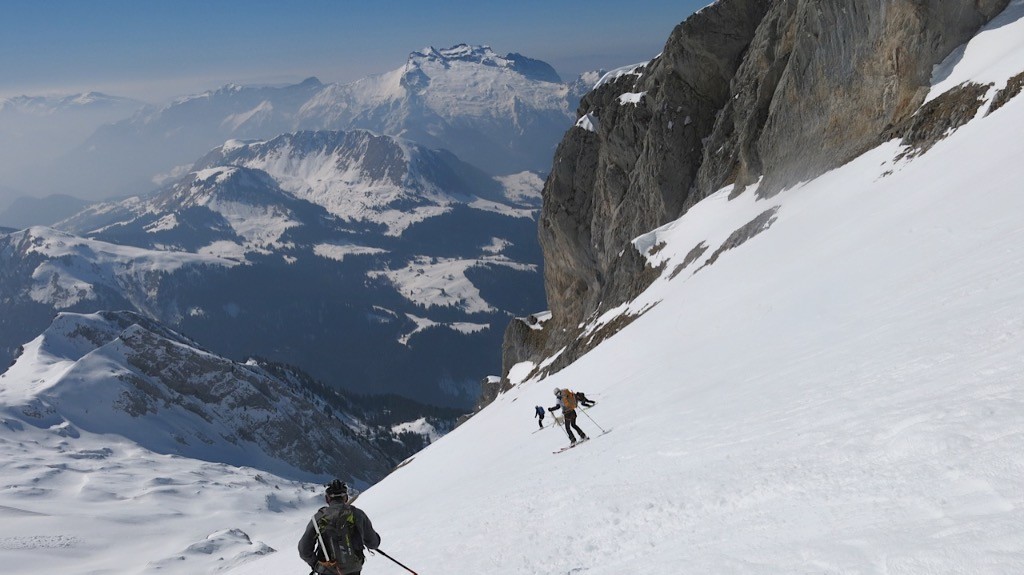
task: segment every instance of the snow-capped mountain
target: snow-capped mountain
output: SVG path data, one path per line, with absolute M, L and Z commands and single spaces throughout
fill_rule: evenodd
M 102 128 L 62 161 L 62 169 L 76 173 L 74 183 L 67 181 L 65 192 L 77 189 L 106 194 L 131 194 L 171 180 L 202 154 L 230 139 L 266 140 L 296 130 L 340 130 L 367 129 L 383 135 L 400 136 L 431 148 L 445 149 L 492 175 L 548 170 L 556 142 L 570 124 L 580 96 L 579 88 L 564 84 L 550 65 L 516 54 L 501 56 L 488 47 L 460 45 L 447 49 L 428 48 L 411 54 L 403 67 L 348 84 L 323 84 L 314 78 L 286 87 L 256 87 L 232 85 L 180 100 Z
M 471 46 L 463 44 L 447 49 L 428 48 L 411 54 L 404 67 L 350 84 L 329 86 L 304 106 L 300 114 L 300 127 L 363 128 L 387 134 L 398 134 L 431 147 L 449 149 L 461 158 L 495 175 L 531 170 L 546 170 L 550 164 L 554 144 L 570 123 L 575 105 L 569 89 L 548 64 L 515 54 L 500 56 L 487 46 Z
M 102 285 L 112 287 L 109 297 L 80 274 L 63 271 L 60 256 L 27 258 L 23 250 L 12 250 L 5 309 L 21 326 L 3 340 L 9 358 L 15 348 L 39 333 L 44 316 L 63 310 L 133 309 L 188 334 L 219 354 L 238 359 L 254 354 L 299 366 L 325 382 L 365 393 L 397 392 L 433 404 L 468 406 L 475 402 L 481 378 L 500 369 L 497 351 L 507 319 L 542 304 L 535 227 L 541 180 L 530 172 L 495 180 L 451 156 L 403 140 L 359 132 L 299 132 L 264 142 L 229 142 L 197 163 L 193 172 L 153 195 L 93 206 L 61 224 L 61 228 L 89 238 L 65 241 L 97 244 L 96 253 L 121 249 L 145 259 L 159 253 L 172 260 L 207 262 L 205 267 L 172 268 L 145 277 L 153 291 L 149 300 L 136 284 L 118 299 L 116 280 L 103 280 Z M 119 273 L 137 273 L 147 265 L 128 262 L 112 268 Z M 87 259 L 71 269 L 93 269 Z M 49 283 L 82 287 L 53 289 Z
M 24 293 L 34 302 L 61 308 L 72 308 L 87 299 L 112 308 L 123 302 L 130 302 L 133 306 L 159 305 L 166 295 L 160 278 L 172 275 L 186 268 L 207 267 L 234 267 L 238 262 L 210 255 L 148 250 L 83 238 L 43 227 L 34 227 L 0 237 L 0 257 L 3 261 L 5 285 L 2 292 L 10 299 Z M 153 308 L 143 307 L 152 313 Z
M 316 227 L 330 217 L 322 208 L 298 199 L 281 189 L 275 180 L 263 171 L 235 166 L 219 166 L 195 171 L 149 198 L 133 197 L 119 202 L 96 204 L 58 224 L 62 229 L 104 238 L 109 241 L 149 248 L 179 250 L 201 253 L 215 253 L 242 261 L 247 252 L 263 253 L 289 245 L 282 238 L 290 229 L 299 226 Z
M 445 151 L 435 151 L 406 140 L 358 130 L 346 132 L 337 131 L 303 132 L 283 135 L 266 142 L 231 142 L 218 148 L 197 163 L 195 168 L 204 169 L 228 165 L 262 170 L 278 181 L 282 187 L 296 197 L 321 206 L 330 213 L 348 222 L 360 222 L 383 225 L 388 235 L 398 235 L 410 225 L 446 212 L 455 204 L 464 204 L 528 218 L 538 204 L 529 201 L 522 205 L 506 195 L 500 183 Z
M 61 313 L 44 333 L 26 345 L 14 365 L 1 376 L 0 401 L 5 414 L 42 429 L 60 429 L 65 436 L 76 437 L 81 431 L 118 435 L 150 451 L 265 470 L 286 477 L 310 479 L 340 476 L 360 485 L 370 484 L 384 475 L 395 462 L 371 442 L 366 427 L 353 412 L 340 409 L 343 397 L 317 394 L 297 377 L 280 377 L 254 362 L 236 363 L 205 351 L 194 342 L 132 312 L 103 312 L 93 315 Z

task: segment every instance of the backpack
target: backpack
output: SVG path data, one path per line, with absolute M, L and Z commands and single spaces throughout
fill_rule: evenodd
M 562 398 L 561 396 L 562 403 L 566 410 L 575 410 L 577 406 L 577 401 L 575 395 L 572 391 L 568 389 L 564 389 L 562 392 Z
M 362 552 L 361 537 L 356 527 L 354 512 L 351 507 L 329 506 L 321 509 L 313 518 L 318 537 L 314 551 L 321 567 L 328 572 L 343 575 L 360 572 L 364 560 Z M 325 547 L 327 559 L 325 561 Z

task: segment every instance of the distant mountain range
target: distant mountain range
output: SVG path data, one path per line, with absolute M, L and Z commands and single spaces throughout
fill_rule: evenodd
M 404 65 L 392 71 L 347 84 L 322 84 L 316 77 L 285 87 L 256 87 L 233 85 L 180 99 L 162 108 L 149 108 L 101 128 L 59 160 L 60 171 L 29 174 L 14 181 L 20 189 L 67 193 L 82 197 L 97 198 L 140 193 L 181 175 L 194 159 L 230 139 L 268 139 L 297 130 L 369 130 L 379 134 L 401 136 L 431 148 L 446 149 L 491 175 L 504 175 L 526 171 L 548 171 L 558 138 L 573 124 L 576 105 L 592 84 L 579 80 L 566 84 L 548 64 L 517 54 L 499 55 L 487 46 L 460 45 L 445 49 L 428 48 L 411 53 Z
M 62 168 L 62 157 L 71 152 L 104 125 L 126 119 L 147 105 L 137 100 L 93 92 L 59 96 L 20 96 L 0 100 L 0 194 L 12 196 L 15 190 L 36 196 L 58 194 L 86 197 L 110 193 L 105 189 L 86 189 Z M 0 207 L 5 207 L 8 202 L 2 201 Z M 29 225 L 18 222 L 18 227 Z
M 7 117 L 16 115 L 31 116 L 55 116 L 63 113 L 87 110 L 119 110 L 122 114 L 125 109 L 136 109 L 145 105 L 141 102 L 130 98 L 109 95 L 97 92 L 86 92 L 72 95 L 52 96 L 18 96 L 4 99 L 0 99 L 0 116 Z
M 239 360 L 254 354 L 299 366 L 323 382 L 364 393 L 395 393 L 438 405 L 469 406 L 475 401 L 481 377 L 499 370 L 501 336 L 509 317 L 543 307 L 535 218 L 542 180 L 531 173 L 496 180 L 452 156 L 399 139 L 365 132 L 310 131 L 286 134 L 265 142 L 228 142 L 197 162 L 190 173 L 154 194 L 93 206 L 58 224 L 63 232 L 39 227 L 0 237 L 0 292 L 8 296 L 0 304 L 1 347 L 8 358 L 43 329 L 54 312 L 130 309 L 180 330 L 220 354 Z

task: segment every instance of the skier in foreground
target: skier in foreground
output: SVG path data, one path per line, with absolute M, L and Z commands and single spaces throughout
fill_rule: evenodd
M 308 525 L 298 545 L 300 558 L 311 567 L 312 573 L 327 575 L 356 575 L 360 573 L 364 559 L 364 548 L 377 549 L 380 544 L 380 536 L 375 532 L 369 519 L 363 511 L 349 504 L 348 486 L 339 480 L 335 480 L 326 486 L 325 499 L 328 505 L 318 510 Z
M 558 409 L 562 409 L 565 424 L 565 428 L 572 445 L 576 444 L 577 440 L 572 431 L 573 428 L 578 432 L 582 440 L 587 441 L 588 437 L 576 424 L 577 415 L 575 410 L 577 406 L 575 395 L 568 389 L 562 389 L 554 388 L 554 394 L 559 403 L 547 410 L 553 412 Z

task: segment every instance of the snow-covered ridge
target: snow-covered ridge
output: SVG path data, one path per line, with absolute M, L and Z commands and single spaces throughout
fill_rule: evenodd
M 0 238 L 0 261 L 8 270 L 23 265 L 33 266 L 30 296 L 36 302 L 67 308 L 79 302 L 98 298 L 97 289 L 108 288 L 121 293 L 134 294 L 141 301 L 156 299 L 160 284 L 159 278 L 187 266 L 235 266 L 238 262 L 216 257 L 189 253 L 147 250 L 87 239 L 44 227 L 35 227 Z
M 205 180 L 213 169 L 225 166 L 242 166 L 267 173 L 293 196 L 320 206 L 345 221 L 362 221 L 386 225 L 389 235 L 398 235 L 410 225 L 445 212 L 454 204 L 474 204 L 477 196 L 488 199 L 490 204 L 480 205 L 480 209 L 517 215 L 518 201 L 508 202 L 500 189 L 500 184 L 450 155 L 427 149 L 404 139 L 358 131 L 322 131 L 285 134 L 271 140 L 248 143 L 232 140 L 196 164 Z M 516 200 L 525 200 L 530 206 L 525 214 L 528 218 L 536 199 L 527 190 L 534 182 L 526 178 L 508 179 Z
M 364 485 L 387 471 L 389 461 L 355 433 L 363 427 L 351 414 L 326 415 L 324 407 L 330 402 L 253 364 L 240 365 L 198 348 L 193 341 L 131 312 L 105 312 L 97 314 L 61 314 L 44 334 L 24 346 L 23 354 L 1 378 L 0 414 L 43 429 L 62 427 L 70 435 L 84 431 L 122 436 L 149 450 L 238 466 L 251 466 L 287 476 L 310 479 L 348 474 L 353 481 Z
M 648 65 L 650 61 L 620 67 L 607 72 L 592 86 L 594 91 L 605 84 L 613 82 L 624 76 L 635 76 L 639 78 L 642 74 L 642 69 Z
M 483 64 L 488 66 L 503 67 L 509 67 L 513 64 L 509 58 L 500 56 L 492 50 L 490 46 L 473 46 L 466 44 L 460 44 L 452 47 L 439 49 L 430 46 L 410 54 L 409 61 L 414 62 L 422 60 L 449 61 L 459 60 Z
M 438 49 L 434 47 L 428 47 L 420 51 L 411 53 L 407 65 L 406 70 L 422 66 L 427 62 L 439 63 L 445 66 L 451 66 L 453 62 L 465 62 L 498 68 L 505 68 L 532 79 L 555 83 L 560 83 L 561 79 L 555 70 L 545 63 L 540 61 L 531 59 L 515 53 L 502 56 L 497 54 L 490 46 L 460 44 L 449 48 Z

